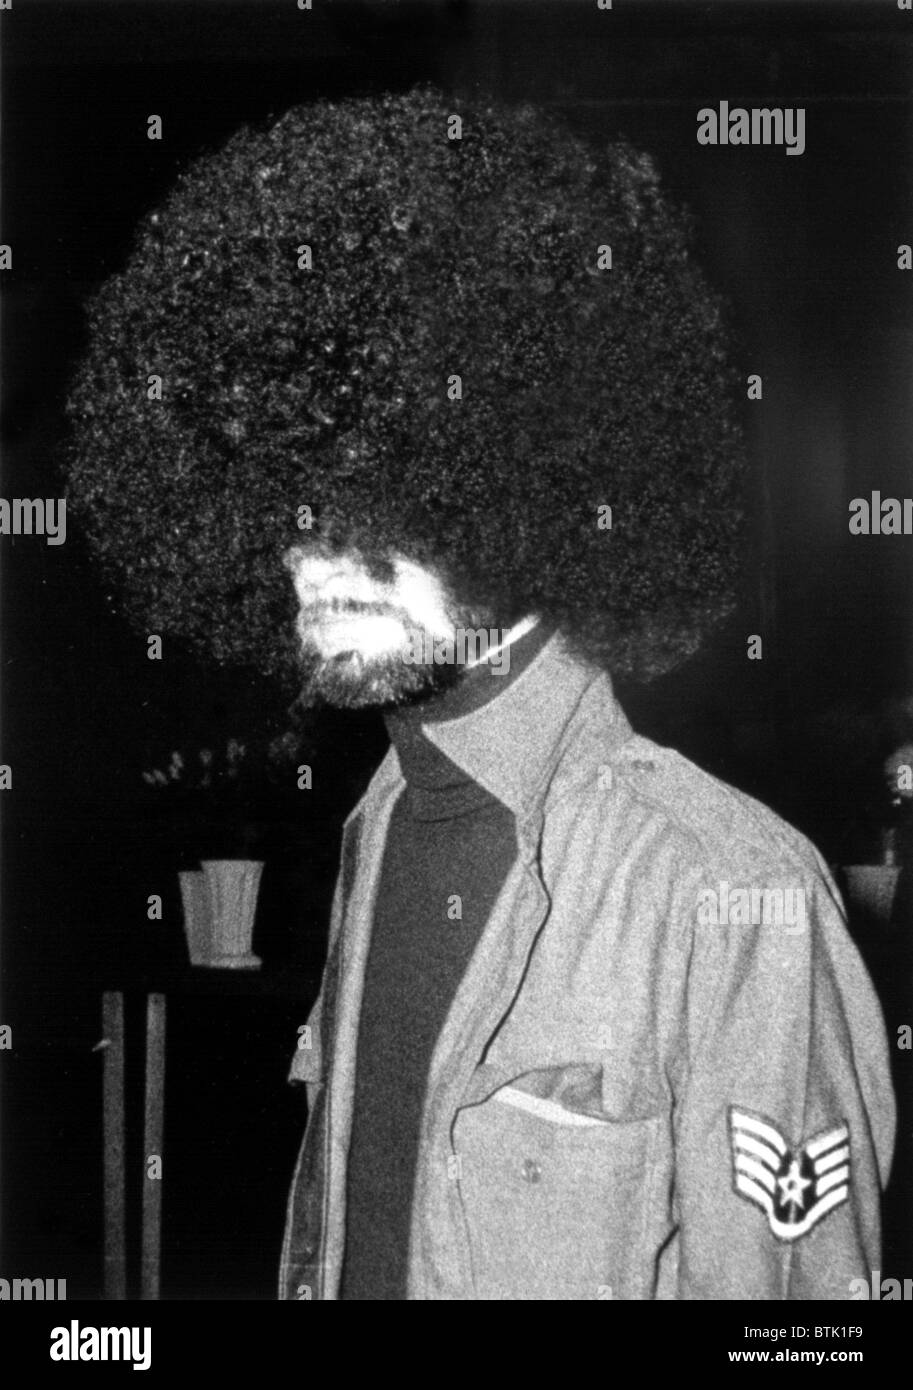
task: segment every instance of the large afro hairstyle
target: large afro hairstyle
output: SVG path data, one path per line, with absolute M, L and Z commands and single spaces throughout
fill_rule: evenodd
M 97 291 L 89 307 L 89 341 L 69 389 L 68 499 L 127 614 L 145 632 L 171 633 L 222 664 L 252 664 L 275 676 L 297 670 L 294 595 L 282 557 L 308 525 L 329 544 L 354 545 L 374 565 L 393 549 L 437 568 L 471 610 L 497 613 L 503 623 L 534 610 L 556 624 L 587 659 L 643 680 L 668 671 L 697 649 L 706 630 L 730 610 L 740 543 L 743 448 L 719 302 L 690 256 L 690 219 L 663 194 L 652 159 L 621 141 L 596 149 L 547 113 L 483 103 L 468 108 L 423 89 L 296 106 L 267 128 L 242 128 L 222 149 L 191 162 L 166 200 L 142 220 L 125 266 Z

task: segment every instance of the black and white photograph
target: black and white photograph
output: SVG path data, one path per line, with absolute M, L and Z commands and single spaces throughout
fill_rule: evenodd
M 232 1307 L 323 1300 L 697 1302 L 705 1364 L 875 1362 L 902 1315 L 859 1308 L 913 1295 L 913 0 L 8 0 L 0 5 L 2 382 L 0 848 L 0 1302 L 41 1304 L 42 1332 L 21 1343 L 27 1366 L 112 1361 L 165 1372 L 156 1319 L 232 1329 Z M 669 1308 L 635 1315 L 639 1337 L 687 1341 L 689 1321 Z M 283 1334 L 298 1339 L 309 1320 L 275 1309 Z

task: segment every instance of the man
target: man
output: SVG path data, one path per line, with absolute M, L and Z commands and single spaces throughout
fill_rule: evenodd
M 622 143 L 598 153 L 545 116 L 484 107 L 456 112 L 432 91 L 307 106 L 190 167 L 169 202 L 145 221 L 128 267 L 97 296 L 89 351 L 72 388 L 71 495 L 95 548 L 145 631 L 171 630 L 218 657 L 294 674 L 304 703 L 384 709 L 392 748 L 346 824 L 322 990 L 292 1063 L 311 1109 L 288 1208 L 280 1292 L 290 1299 L 842 1299 L 879 1259 L 879 1195 L 891 1163 L 893 1112 L 883 1025 L 826 867 L 810 844 L 763 807 L 633 732 L 613 693 L 610 669 L 651 677 L 680 663 L 727 611 L 739 549 L 741 450 L 717 302 L 689 257 L 684 217 L 664 198 L 651 162 Z

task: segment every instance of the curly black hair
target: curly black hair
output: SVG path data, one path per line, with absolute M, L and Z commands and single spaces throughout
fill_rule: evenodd
M 309 505 L 321 535 L 377 558 L 394 549 L 441 572 L 466 603 L 510 619 L 527 610 L 545 614 L 591 661 L 646 679 L 670 669 L 697 648 L 706 629 L 729 610 L 739 548 L 744 451 L 719 301 L 690 257 L 690 219 L 664 196 L 652 160 L 622 141 L 598 151 L 546 113 L 483 102 L 461 110 L 462 138 L 452 138 L 454 105 L 425 86 L 407 93 L 317 102 L 290 110 L 267 129 L 242 129 L 219 151 L 193 161 L 161 207 L 144 217 L 125 268 L 97 291 L 89 310 L 90 342 L 69 389 L 68 496 L 130 617 L 147 632 L 171 632 L 223 663 L 249 663 L 275 675 L 297 667 L 293 592 L 280 557 L 301 536 L 298 508 Z M 598 508 L 611 506 L 611 529 L 600 529 Z M 151 375 L 162 377 L 162 400 L 147 386 Z

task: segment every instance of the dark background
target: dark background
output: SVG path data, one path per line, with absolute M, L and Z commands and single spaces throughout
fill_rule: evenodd
M 612 13 L 582 2 L 316 0 L 310 14 L 289 1 L 18 0 L 2 17 L 4 240 L 14 251 L 4 282 L 3 496 L 61 496 L 62 395 L 81 341 L 83 297 L 124 260 L 137 216 L 160 198 L 188 158 L 219 143 L 239 124 L 317 97 L 435 82 L 461 97 L 481 89 L 546 105 L 598 140 L 623 132 L 655 155 L 666 182 L 698 215 L 700 259 L 731 303 L 741 369 L 763 375 L 764 401 L 745 407 L 755 475 L 754 548 L 743 609 L 688 667 L 650 688 L 621 690 L 632 723 L 768 802 L 813 837 L 835 865 L 871 856 L 877 764 L 896 734 L 885 701 L 913 694 L 911 628 L 913 537 L 849 537 L 847 505 L 854 496 L 910 494 L 912 276 L 896 269 L 897 244 L 913 240 L 913 18 L 886 0 L 847 4 L 617 3 Z M 13 765 L 13 790 L 3 794 L 3 1020 L 14 1027 L 14 1051 L 0 1054 L 5 1095 L 3 1276 L 68 1278 L 70 1296 L 97 1296 L 101 1275 L 101 988 L 128 986 L 133 1029 L 143 984 L 179 978 L 183 949 L 174 863 L 140 775 L 154 751 L 260 729 L 283 713 L 283 697 L 252 674 L 202 668 L 170 643 L 160 664 L 119 620 L 72 529 L 60 548 L 33 537 L 2 537 L 4 761 Z M 163 1295 L 167 1297 L 272 1297 L 287 1183 L 303 1120 L 303 1100 L 283 1081 L 303 1010 L 293 999 L 175 995 L 170 1010 Z M 385 746 L 377 721 L 363 717 L 316 731 L 315 788 L 271 825 L 256 945 L 272 971 L 300 983 L 303 999 L 319 966 L 340 821 Z M 806 107 L 806 151 L 697 145 L 696 111 L 724 99 L 732 105 Z M 854 922 L 893 1026 L 913 1020 L 906 974 L 910 937 Z M 907 1147 L 899 1152 L 885 1271 L 909 1273 Z M 146 897 L 165 897 L 165 921 L 146 920 Z M 763 661 L 746 660 L 747 635 L 763 636 Z M 906 1056 L 895 1051 L 898 1087 L 909 1096 Z M 164 140 L 146 139 L 146 117 L 162 116 Z

